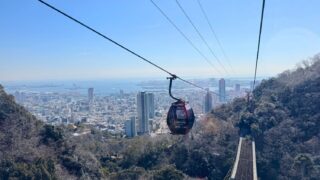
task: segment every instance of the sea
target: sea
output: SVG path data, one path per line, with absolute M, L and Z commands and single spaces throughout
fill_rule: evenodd
M 0 82 L 4 88 L 6 92 L 12 94 L 17 91 L 20 92 L 50 93 L 78 93 L 84 95 L 88 94 L 88 88 L 94 88 L 94 95 L 108 95 L 121 92 L 127 93 L 134 93 L 140 91 L 168 91 L 168 80 L 152 79 L 154 80 L 148 79 L 144 80 L 138 79 L 108 79 L 106 80 L 71 80 L 29 81 L 8 81 Z M 228 79 L 233 82 L 235 82 L 231 85 L 226 87 L 227 91 L 234 88 L 233 84 L 236 83 L 240 83 L 242 88 L 250 88 L 249 84 L 250 80 L 248 79 L 234 78 L 236 79 Z M 217 85 L 213 85 L 206 79 L 200 79 L 195 83 L 201 86 L 206 87 L 213 91 L 217 91 L 218 89 Z M 172 88 L 198 90 L 198 89 L 182 82 L 176 81 Z
M 17 91 L 24 92 L 48 93 L 67 93 L 76 92 L 84 95 L 88 93 L 88 88 L 94 88 L 94 93 L 97 95 L 106 95 L 115 93 L 119 93 L 121 91 L 128 93 L 143 91 L 145 88 L 139 85 L 140 81 L 134 80 L 92 80 L 88 81 L 23 81 L 1 82 L 6 92 L 13 93 Z

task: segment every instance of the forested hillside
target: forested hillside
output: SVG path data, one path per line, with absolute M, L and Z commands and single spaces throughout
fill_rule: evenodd
M 248 101 L 244 99 L 238 99 L 228 105 L 220 107 L 213 112 L 213 116 L 232 121 L 235 126 L 247 129 L 252 135 L 256 141 L 258 174 L 262 179 L 319 179 L 320 175 L 320 57 L 318 54 L 310 61 L 303 61 L 296 70 L 284 72 L 277 77 L 264 81 L 254 90 L 252 99 Z
M 253 117 L 251 127 L 257 143 L 259 175 L 265 178 L 276 178 L 283 179 L 287 178 L 294 179 L 318 179 L 320 176 L 320 56 L 316 56 L 311 64 L 306 61 L 299 68 L 292 72 L 288 71 L 280 74 L 278 78 L 273 78 L 264 82 L 255 90 L 254 97 L 254 101 L 253 105 L 255 109 L 252 115 Z
M 75 126 L 61 126 L 57 127 L 46 125 L 39 121 L 22 107 L 16 104 L 13 97 L 5 93 L 2 87 L 0 87 L 0 179 L 9 179 L 13 178 L 24 179 L 189 179 L 196 178 L 223 179 L 233 164 L 239 136 L 239 127 L 246 130 L 243 135 L 250 136 L 256 140 L 258 175 L 261 179 L 318 179 L 320 175 L 320 56 L 315 56 L 312 61 L 305 61 L 302 66 L 293 71 L 287 71 L 274 78 L 264 81 L 254 90 L 253 95 L 249 100 L 245 98 L 236 99 L 231 103 L 218 107 L 211 112 L 206 119 L 197 122 L 189 137 L 175 136 L 168 134 L 154 137 L 148 136 L 142 136 L 130 139 L 111 136 L 108 132 L 102 132 L 90 127 L 79 124 Z M 75 136 L 72 133 L 87 131 L 91 133 Z

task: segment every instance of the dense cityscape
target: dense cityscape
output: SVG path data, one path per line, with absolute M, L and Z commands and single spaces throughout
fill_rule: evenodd
M 125 137 L 131 137 L 143 134 L 149 134 L 153 135 L 161 133 L 169 133 L 166 122 L 167 111 L 174 100 L 170 98 L 166 89 L 159 89 L 158 82 L 141 83 L 143 91 L 133 92 L 127 92 L 121 88 L 117 93 L 110 93 L 105 95 L 99 94 L 96 95 L 94 87 L 87 88 L 86 93 L 79 93 L 78 91 L 60 92 L 38 92 L 22 90 L 16 90 L 12 92 L 17 102 L 23 105 L 39 119 L 49 124 L 57 125 L 60 124 L 73 124 L 82 123 L 92 125 L 103 131 L 106 130 L 112 134 L 120 134 Z M 197 83 L 208 84 L 208 91 L 210 87 L 210 92 L 205 92 L 200 89 L 189 88 L 185 88 L 181 85 L 177 84 L 177 88 L 173 89 L 173 93 L 189 102 L 194 111 L 196 116 L 196 120 L 200 119 L 214 107 L 228 102 L 237 97 L 244 96 L 248 90 L 252 89 L 252 82 L 220 79 L 218 80 L 213 79 L 208 81 L 200 81 Z

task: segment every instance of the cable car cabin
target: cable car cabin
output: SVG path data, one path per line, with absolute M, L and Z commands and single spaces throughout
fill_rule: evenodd
M 179 135 L 183 135 L 188 133 L 192 128 L 194 123 L 195 117 L 192 109 L 189 105 L 189 104 L 181 100 L 172 103 L 172 104 L 168 112 L 167 119 L 167 124 L 172 134 Z

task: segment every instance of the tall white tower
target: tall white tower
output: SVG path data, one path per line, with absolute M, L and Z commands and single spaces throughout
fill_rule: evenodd
M 154 98 L 154 94 L 152 93 L 147 93 L 147 104 L 148 108 L 149 118 L 154 118 L 155 112 L 155 107 Z
M 148 119 L 149 121 L 148 101 L 147 94 L 146 92 L 139 92 L 137 96 L 137 106 L 138 124 L 138 133 L 141 134 L 149 133 L 149 124 Z
M 207 89 L 207 92 L 204 99 L 204 112 L 207 113 L 211 111 L 212 110 L 212 106 L 213 100 L 211 93 L 210 94 L 209 89 Z
M 219 80 L 219 98 L 220 102 L 225 102 L 226 98 L 225 96 L 226 96 L 225 81 L 223 78 Z
M 88 99 L 89 103 L 92 103 L 93 101 L 94 93 L 93 95 L 94 89 L 95 88 L 88 88 Z

